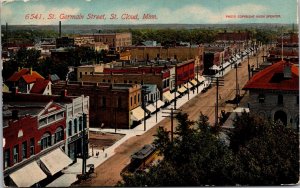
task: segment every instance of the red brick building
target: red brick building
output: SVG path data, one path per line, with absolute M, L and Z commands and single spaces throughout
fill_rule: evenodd
M 66 145 L 66 138 L 70 137 L 70 134 L 66 134 L 67 125 L 66 124 L 67 119 L 66 108 L 65 104 L 72 104 L 74 97 L 54 96 L 34 94 L 12 93 L 3 93 L 3 137 L 5 140 L 5 144 L 3 148 L 3 156 L 5 184 L 10 186 L 27 187 L 32 186 L 37 183 L 43 186 L 56 174 L 73 162 L 64 152 Z M 49 159 L 56 161 L 61 161 L 54 164 L 54 163 L 49 162 Z M 25 173 L 31 173 L 30 177 Z
M 78 96 L 82 95 L 89 96 L 90 102 L 90 106 L 89 119 L 91 127 L 99 127 L 103 125 L 105 127 L 116 128 L 123 128 L 127 129 L 132 127 L 135 123 L 132 117 L 132 113 L 135 109 L 140 107 L 142 100 L 141 89 L 141 85 L 132 83 L 130 84 L 104 83 L 100 83 L 94 80 L 96 82 L 66 82 L 62 81 L 52 85 L 52 92 L 55 94 L 59 94 L 63 91 L 67 90 L 67 95 L 72 96 Z

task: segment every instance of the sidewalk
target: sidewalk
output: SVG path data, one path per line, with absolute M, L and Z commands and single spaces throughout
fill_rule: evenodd
M 93 149 L 94 153 L 99 152 L 99 157 L 92 156 L 92 151 L 90 147 L 89 152 L 91 157 L 88 159 L 86 164 L 94 164 L 95 168 L 107 160 L 107 159 L 115 154 L 115 149 L 120 145 L 130 138 L 136 136 L 143 135 L 143 134 L 165 118 L 166 117 L 162 117 L 164 109 L 160 109 L 157 113 L 157 123 L 156 120 L 156 115 L 152 113 L 151 117 L 146 120 L 146 131 L 144 131 L 144 121 L 143 121 L 133 129 L 117 129 L 116 133 L 114 129 L 107 129 L 93 128 L 89 128 L 89 130 L 94 131 L 98 131 L 110 133 L 114 133 L 125 134 L 125 136 L 119 140 L 114 144 L 104 150 Z M 68 187 L 77 180 L 77 174 L 82 174 L 82 159 L 77 159 L 77 163 L 74 164 L 66 168 L 63 172 L 64 174 L 55 180 L 51 183 L 46 186 L 49 187 Z M 207 86 L 209 85 L 209 81 L 205 79 L 204 84 L 199 85 L 198 94 L 195 88 L 194 92 L 189 89 L 189 98 L 190 100 L 200 93 L 204 89 L 204 85 Z M 177 99 L 176 108 L 179 108 L 188 101 L 188 94 L 187 94 Z M 223 76 L 227 74 L 231 70 L 235 68 L 230 66 L 223 71 Z M 167 108 L 174 107 L 174 101 Z M 246 62 L 245 60 L 240 63 Z

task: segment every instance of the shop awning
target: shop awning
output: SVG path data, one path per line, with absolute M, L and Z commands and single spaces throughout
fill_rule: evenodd
M 163 106 L 164 106 L 165 103 L 163 101 L 159 100 L 157 100 L 157 107 L 160 108 Z
M 156 100 L 158 101 L 153 103 L 152 105 L 156 108 L 156 103 L 157 103 L 157 108 L 161 108 L 164 104 L 164 102 L 160 100 Z
M 156 104 L 149 104 L 150 105 L 146 106 L 146 109 L 151 113 L 155 112 L 156 110 L 156 109 L 154 105 Z
M 182 87 L 180 87 L 177 91 L 181 93 L 184 93 L 187 89 L 187 87 L 186 89 L 183 85 Z
M 47 176 L 41 169 L 36 162 L 37 161 L 33 161 L 20 169 L 14 172 L 9 175 L 10 177 L 13 181 L 18 187 L 29 187 L 38 182 L 46 178 Z
M 198 76 L 198 82 L 202 83 L 202 82 L 206 80 L 204 76 Z M 197 79 L 197 78 L 196 77 L 196 79 Z
M 163 97 L 164 101 L 168 101 L 169 102 L 173 100 L 174 99 L 174 95 L 171 94 L 170 91 L 165 92 L 163 93 Z
M 190 81 L 194 86 L 197 86 L 198 84 L 198 82 L 194 79 Z
M 193 85 L 188 82 L 185 84 L 184 83 L 184 87 L 189 89 L 193 87 Z
M 228 67 L 231 63 L 227 61 L 222 65 L 224 69 L 225 68 Z
M 136 108 L 131 111 L 131 119 L 135 121 L 139 121 L 143 119 L 144 117 L 144 111 L 140 106 Z
M 45 155 L 40 158 L 41 161 L 47 169 L 48 172 L 52 175 L 53 175 L 60 171 L 64 168 L 71 164 L 73 161 L 59 148 L 56 149 Z
M 214 65 L 209 69 L 214 70 L 220 70 L 220 67 L 216 65 Z

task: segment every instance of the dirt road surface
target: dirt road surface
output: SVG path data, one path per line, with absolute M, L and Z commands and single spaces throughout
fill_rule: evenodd
M 80 186 L 114 186 L 117 182 L 122 180 L 120 173 L 123 168 L 130 162 L 130 155 L 142 148 L 146 144 L 152 143 L 155 134 L 158 127 L 162 126 L 170 131 L 170 118 L 166 118 L 144 134 L 140 136 L 133 137 L 128 140 L 119 146 L 115 151 L 115 155 L 111 157 L 106 161 L 96 168 L 97 177 L 92 179 L 91 181 L 82 183 Z M 216 101 L 216 87 L 214 86 L 207 91 L 207 92 L 199 94 L 195 97 L 186 103 L 180 108 L 184 112 L 188 113 L 191 120 L 198 120 L 200 110 L 204 114 L 208 116 L 211 124 L 215 123 L 215 110 L 214 105 Z M 236 92 L 236 86 L 235 82 L 236 78 L 236 72 L 233 68 L 228 74 L 224 76 L 224 86 L 220 87 L 219 92 L 221 97 L 221 101 L 219 101 L 219 113 L 221 110 L 230 111 L 234 108 L 234 104 L 226 104 L 225 101 L 234 99 Z M 246 92 L 241 89 L 248 80 L 248 61 L 246 57 L 242 64 L 238 69 L 238 81 L 241 95 Z M 257 61 L 257 57 L 250 57 L 249 62 L 256 67 Z M 262 58 L 263 52 L 260 52 L 259 57 L 259 62 L 262 62 Z M 176 126 L 176 123 L 173 124 Z

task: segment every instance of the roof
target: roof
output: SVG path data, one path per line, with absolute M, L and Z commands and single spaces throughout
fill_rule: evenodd
M 288 62 L 284 61 L 280 61 L 274 64 L 255 74 L 247 83 L 244 87 L 243 89 L 254 89 L 275 90 L 283 90 L 294 91 L 299 90 L 299 76 L 298 67 L 292 64 L 290 64 L 291 68 L 291 77 L 290 79 L 286 79 L 283 77 L 283 73 L 284 65 Z
M 31 90 L 30 89 L 30 93 L 34 93 L 41 94 L 44 92 L 50 81 L 48 80 L 40 79 L 36 79 L 36 81 Z
M 32 71 L 32 73 L 30 76 L 30 69 L 26 68 L 24 68 L 20 70 L 19 71 L 14 73 L 7 81 L 15 82 L 19 81 L 22 76 L 24 80 L 28 83 L 32 83 L 33 81 L 34 79 L 34 81 L 38 78 L 42 78 L 44 79 L 40 74 L 35 71 Z

